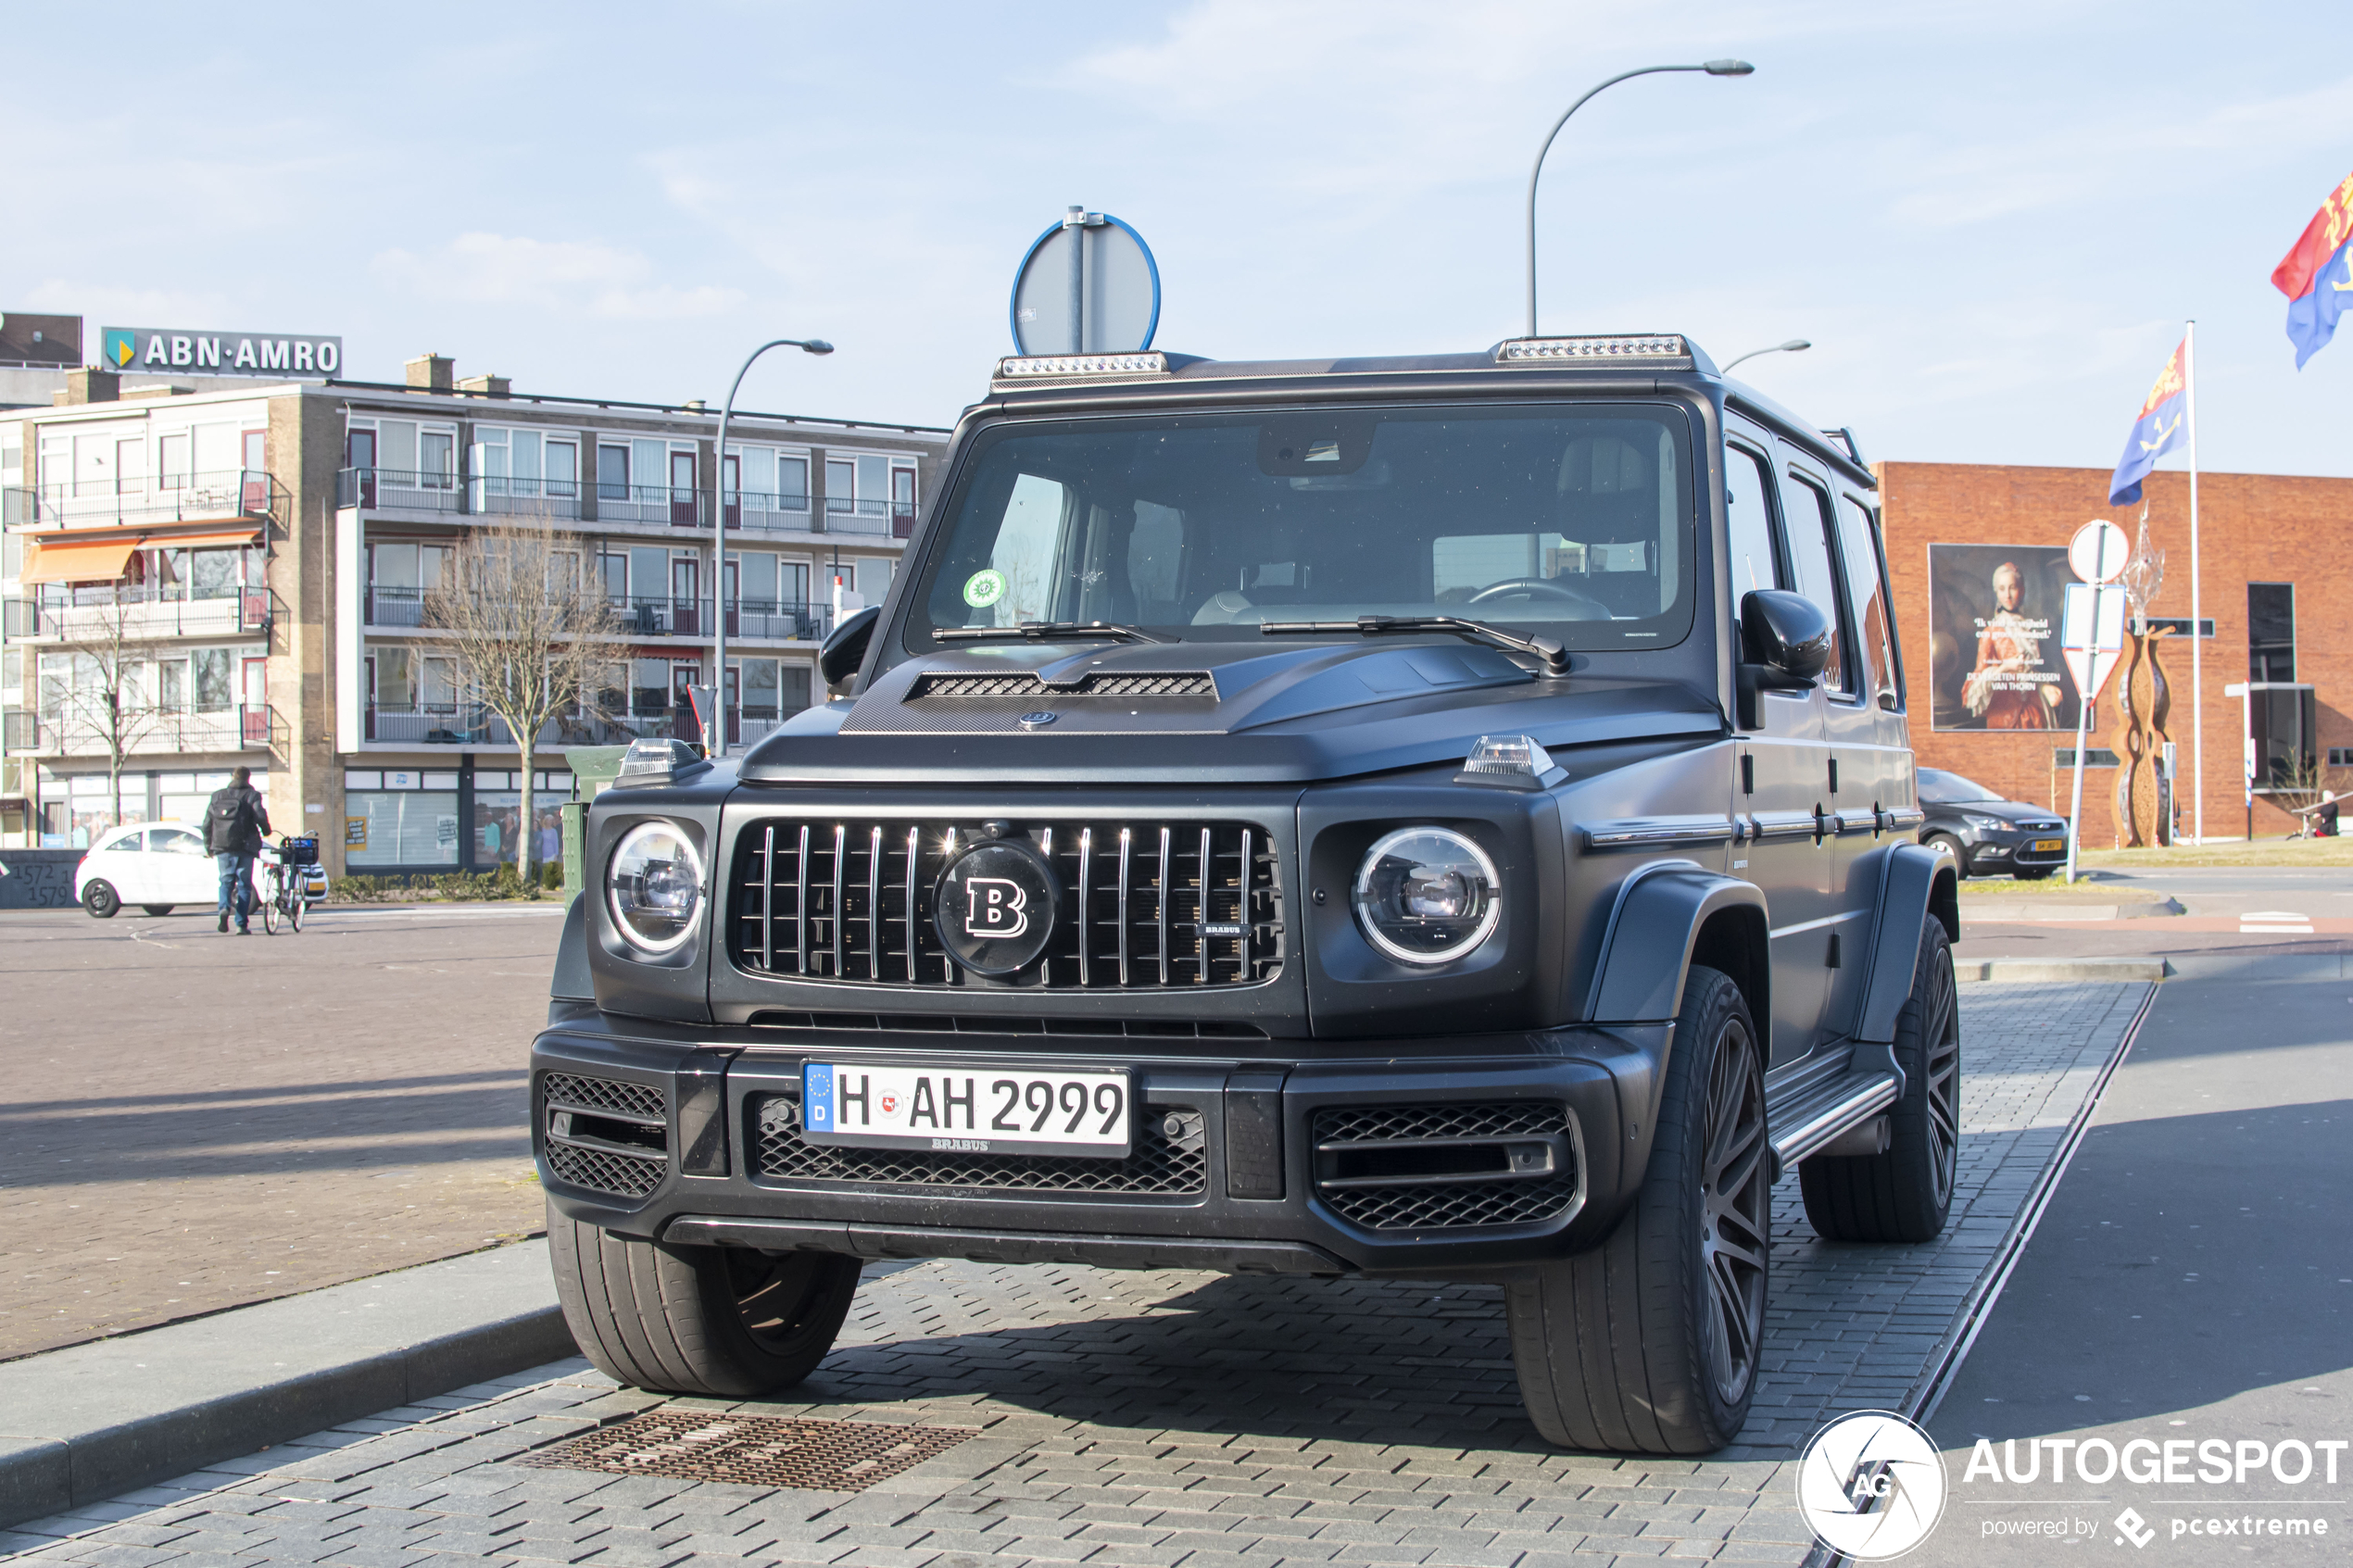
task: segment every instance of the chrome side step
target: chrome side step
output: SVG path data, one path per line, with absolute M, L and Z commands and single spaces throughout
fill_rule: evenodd
M 1836 1074 L 1807 1087 L 1787 1105 L 1770 1108 L 1770 1142 L 1775 1159 L 1775 1182 L 1806 1157 L 1820 1150 L 1843 1134 L 1889 1108 L 1902 1095 L 1902 1080 L 1890 1071 L 1868 1068 Z

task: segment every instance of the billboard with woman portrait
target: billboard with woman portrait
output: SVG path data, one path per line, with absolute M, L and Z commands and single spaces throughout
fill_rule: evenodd
M 2065 584 L 2074 580 L 2064 546 L 1932 545 L 1929 546 L 1931 653 L 1931 728 L 1940 731 L 2073 731 L 2078 721 L 2077 691 L 2058 646 Z

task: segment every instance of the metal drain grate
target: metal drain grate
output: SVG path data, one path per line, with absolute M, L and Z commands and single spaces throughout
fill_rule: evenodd
M 802 1419 L 662 1410 L 618 1424 L 515 1460 L 524 1465 L 776 1487 L 856 1491 L 945 1452 L 977 1434 L 980 1429 Z

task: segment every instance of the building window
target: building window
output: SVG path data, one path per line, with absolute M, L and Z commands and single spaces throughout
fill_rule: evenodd
M 2250 667 L 2248 679 L 2253 682 L 2296 683 L 2294 583 L 2249 583 L 2247 589 Z

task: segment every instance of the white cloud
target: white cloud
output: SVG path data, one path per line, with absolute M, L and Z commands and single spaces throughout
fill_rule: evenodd
M 673 320 L 710 316 L 734 308 L 744 297 L 741 290 L 708 284 L 690 286 L 653 282 L 654 264 L 639 252 L 591 241 L 546 241 L 477 231 L 461 234 L 425 257 L 396 248 L 377 254 L 370 268 L 385 283 L 433 298 L 470 304 L 530 306 L 553 311 L 577 310 L 606 319 Z

